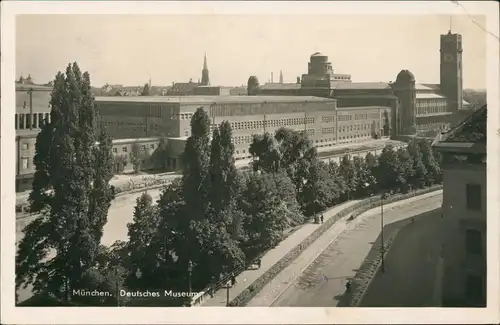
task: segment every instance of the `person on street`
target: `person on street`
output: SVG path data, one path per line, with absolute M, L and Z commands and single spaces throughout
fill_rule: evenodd
M 324 215 L 322 214 L 320 218 L 321 222 L 322 225 L 324 221 Z
M 236 278 L 234 274 L 234 272 L 232 272 L 231 275 L 231 286 L 234 286 L 236 283 Z
M 261 266 L 261 259 L 260 257 L 257 261 L 258 268 L 262 267 Z
M 351 286 L 351 281 L 349 280 L 347 281 L 345 287 L 346 285 L 346 292 L 350 292 Z

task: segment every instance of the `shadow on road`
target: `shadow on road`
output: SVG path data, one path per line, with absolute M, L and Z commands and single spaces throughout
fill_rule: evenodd
M 376 269 L 380 263 L 381 235 L 379 235 L 375 241 L 370 243 L 372 247 L 359 269 L 352 270 L 357 274 L 353 277 L 350 293 L 345 293 L 336 297 L 338 301 L 337 307 L 353 307 L 353 298 L 358 296 L 366 289 L 371 278 L 375 277 Z M 394 244 L 398 245 L 397 239 L 418 228 L 418 225 L 425 221 L 424 219 L 432 218 L 436 218 L 436 215 L 439 215 L 439 208 L 431 211 L 414 216 L 414 222 L 412 223 L 411 218 L 406 219 L 389 224 L 384 226 L 384 240 L 385 244 L 391 246 Z M 379 268 L 377 276 L 383 277 L 385 275 Z M 391 256 L 391 251 L 390 249 L 385 259 L 387 261 Z M 388 266 L 386 262 L 386 269 Z

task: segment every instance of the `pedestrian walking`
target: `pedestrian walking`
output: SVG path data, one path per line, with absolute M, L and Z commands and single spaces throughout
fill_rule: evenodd
M 258 266 L 259 270 L 261 266 L 261 258 L 259 258 L 257 262 Z
M 347 293 L 350 292 L 351 286 L 351 281 L 349 280 L 347 281 L 345 287 L 346 285 L 346 291 Z
M 234 286 L 236 283 L 236 278 L 234 274 L 234 272 L 232 272 L 231 275 L 231 286 Z
M 321 224 L 323 224 L 324 220 L 324 216 L 322 213 L 320 220 L 321 220 Z

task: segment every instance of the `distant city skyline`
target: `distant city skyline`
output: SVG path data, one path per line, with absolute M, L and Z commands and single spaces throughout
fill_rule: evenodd
M 442 15 L 271 15 L 31 15 L 19 15 L 16 24 L 16 77 L 30 75 L 38 83 L 47 83 L 70 62 L 77 62 L 82 70 L 89 71 L 93 87 L 101 87 L 107 83 L 128 86 L 145 85 L 151 78 L 153 86 L 169 86 L 174 82 L 197 82 L 201 77 L 204 56 L 206 52 L 211 85 L 245 86 L 249 76 L 256 75 L 261 84 L 268 82 L 272 72 L 276 83 L 281 70 L 285 82 L 296 83 L 296 78 L 306 72 L 310 54 L 318 51 L 328 56 L 336 73 L 351 73 L 353 82 L 378 81 L 393 81 L 400 70 L 407 69 L 413 72 L 419 83 L 439 83 L 439 58 L 440 36 L 450 30 L 450 16 Z M 486 34 L 471 19 L 484 27 L 486 18 L 479 16 L 454 15 L 451 20 L 452 32 L 463 36 L 464 88 L 486 88 Z

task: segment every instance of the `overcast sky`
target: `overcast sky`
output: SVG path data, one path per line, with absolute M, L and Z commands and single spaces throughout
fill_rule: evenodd
M 69 62 L 77 61 L 82 70 L 89 71 L 93 86 L 100 86 L 104 84 L 143 85 L 151 76 L 153 85 L 169 85 L 173 82 L 197 81 L 201 76 L 203 57 L 206 51 L 212 85 L 245 85 L 250 75 L 257 75 L 261 84 L 267 82 L 272 71 L 276 82 L 282 69 L 285 82 L 295 82 L 297 76 L 307 72 L 307 64 L 312 53 L 319 51 L 328 56 L 336 73 L 350 73 L 354 82 L 373 81 L 393 81 L 400 70 L 407 69 L 413 72 L 419 83 L 439 83 L 439 50 L 440 34 L 448 33 L 451 16 L 439 15 L 386 16 L 374 15 L 137 15 L 19 15 L 16 24 L 16 75 L 31 75 L 37 83 L 45 83 L 53 79 L 57 71 L 64 69 Z M 486 33 L 474 24 L 468 16 L 463 15 L 452 18 L 452 31 L 463 35 L 464 88 L 486 88 Z M 485 27 L 485 19 L 481 16 L 473 18 Z

